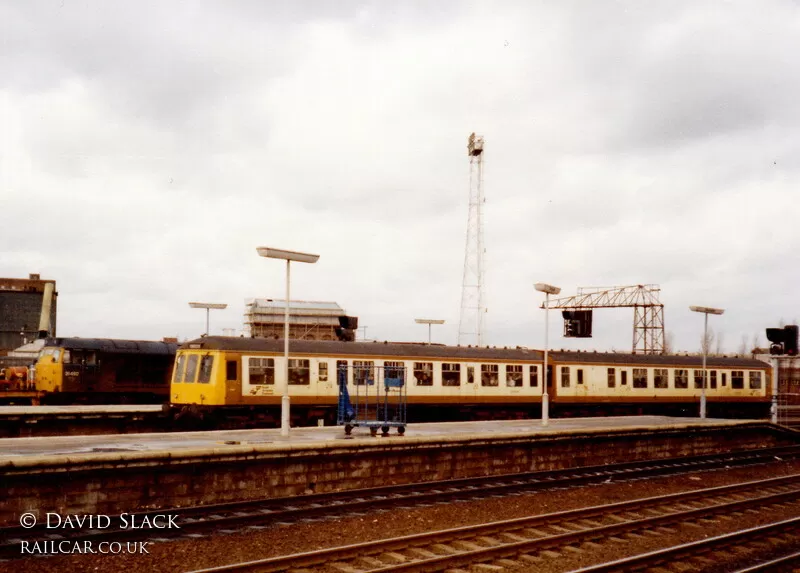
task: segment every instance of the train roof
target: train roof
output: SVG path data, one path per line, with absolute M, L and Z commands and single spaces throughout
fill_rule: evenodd
M 45 347 L 61 347 L 73 350 L 91 350 L 114 354 L 136 354 L 175 355 L 179 344 L 156 341 L 126 340 L 117 339 L 83 338 L 73 337 L 75 338 L 46 338 Z
M 502 360 L 539 361 L 543 359 L 543 351 L 521 347 L 511 348 L 455 346 L 421 343 L 324 341 L 290 340 L 290 351 L 294 354 L 323 354 L 373 356 L 401 356 L 408 357 L 473 360 Z M 617 364 L 659 366 L 702 366 L 702 356 L 674 355 L 646 355 L 640 354 L 564 351 L 550 351 L 549 355 L 554 363 Z M 240 352 L 283 352 L 283 340 L 279 339 L 209 336 L 186 342 L 180 347 L 185 349 L 196 348 L 211 350 L 228 350 Z M 751 358 L 707 357 L 707 366 L 718 368 L 763 368 L 767 366 L 764 362 Z
M 669 355 L 647 354 L 613 353 L 562 351 L 550 351 L 549 354 L 554 362 L 597 364 L 623 364 L 635 366 L 639 364 L 651 366 L 691 366 L 701 367 L 703 358 L 696 355 Z M 706 362 L 708 368 L 731 368 L 735 367 L 748 368 L 763 368 L 767 366 L 765 362 L 753 358 L 719 357 L 708 356 Z
M 436 344 L 385 342 L 355 342 L 290 340 L 290 351 L 294 354 L 322 354 L 384 356 L 411 356 L 423 358 L 445 358 L 497 360 L 540 360 L 544 357 L 542 351 L 524 348 L 498 348 L 442 345 Z M 186 342 L 180 347 L 184 349 L 196 347 L 212 350 L 283 352 L 284 344 L 283 339 L 272 339 L 210 336 Z

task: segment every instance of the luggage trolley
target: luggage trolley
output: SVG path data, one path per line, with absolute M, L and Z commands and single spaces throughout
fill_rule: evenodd
M 380 428 L 383 436 L 388 436 L 391 427 L 396 427 L 398 435 L 404 435 L 406 426 L 407 399 L 406 388 L 406 372 L 402 362 L 395 365 L 387 363 L 383 366 L 376 366 L 370 361 L 354 361 L 352 366 L 341 364 L 337 366 L 338 399 L 337 424 L 344 425 L 345 434 L 350 435 L 354 426 L 367 426 L 374 437 Z M 352 391 L 348 389 L 348 380 L 352 386 Z M 348 375 L 352 370 L 352 378 Z

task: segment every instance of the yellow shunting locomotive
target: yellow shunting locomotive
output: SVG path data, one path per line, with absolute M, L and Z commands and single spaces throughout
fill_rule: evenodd
M 383 367 L 399 371 L 407 388 L 408 422 L 540 417 L 543 386 L 543 352 L 534 349 L 449 346 L 435 344 L 291 340 L 288 376 L 286 380 L 283 341 L 275 340 L 210 336 L 184 343 L 177 352 L 170 393 L 171 407 L 176 410 L 228 415 L 243 414 L 274 424 L 279 423 L 281 397 L 287 382 L 292 403 L 292 425 L 334 423 L 339 392 L 337 372 L 346 371 L 348 387 L 368 383 L 356 373 Z M 553 416 L 648 414 L 695 416 L 703 384 L 702 357 L 554 351 L 549 353 L 547 387 Z M 767 417 L 772 393 L 768 365 L 756 359 L 709 357 L 707 363 L 706 391 L 709 403 L 709 416 L 760 418 Z

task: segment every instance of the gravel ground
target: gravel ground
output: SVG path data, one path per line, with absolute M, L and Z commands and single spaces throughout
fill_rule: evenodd
M 0 571 L 12 571 L 16 573 L 64 571 L 77 572 L 153 571 L 158 572 L 187 571 L 261 558 L 459 526 L 527 516 L 734 483 L 800 473 L 800 461 L 777 462 L 768 466 L 727 469 L 623 483 L 612 483 L 501 498 L 497 498 L 419 508 L 400 509 L 338 519 L 280 526 L 276 525 L 245 533 L 220 534 L 214 537 L 148 543 L 149 554 L 119 555 L 76 555 L 53 557 L 33 557 L 0 563 Z M 710 535 L 726 529 L 725 521 L 720 521 L 721 526 L 711 525 L 704 533 Z M 571 563 L 573 558 L 580 564 L 583 560 L 573 555 L 563 563 Z

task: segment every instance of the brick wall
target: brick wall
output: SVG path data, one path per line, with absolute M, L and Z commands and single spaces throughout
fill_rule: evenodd
M 256 447 L 232 445 L 227 449 L 188 451 L 172 454 L 167 452 L 75 455 L 68 458 L 21 458 L 0 467 L 0 525 L 12 524 L 26 511 L 82 514 L 134 512 L 149 509 L 235 501 L 436 480 L 516 473 L 628 461 L 700 455 L 797 443 L 796 436 L 770 425 L 754 422 L 732 426 L 705 426 L 701 428 L 607 432 L 573 432 L 556 435 L 531 435 L 463 436 L 440 438 L 369 439 L 290 446 L 267 444 Z

